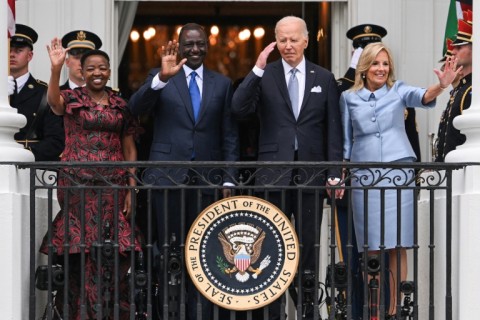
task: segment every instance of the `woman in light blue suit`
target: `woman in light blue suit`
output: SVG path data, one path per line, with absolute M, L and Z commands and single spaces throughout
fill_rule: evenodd
M 451 83 L 461 68 L 456 69 L 456 62 L 452 57 L 447 61 L 444 71 L 434 70 L 440 82 L 425 89 L 410 86 L 401 81 L 395 81 L 394 68 L 391 51 L 383 44 L 379 42 L 366 45 L 357 65 L 354 87 L 341 94 L 340 104 L 344 134 L 344 159 L 353 162 L 412 162 L 417 159 L 405 132 L 404 121 L 405 106 L 430 108 L 435 106 L 435 100 Z M 396 289 L 399 284 L 397 277 L 397 269 L 400 268 L 401 281 L 406 280 L 407 274 L 406 248 L 413 247 L 413 207 L 414 195 L 412 190 L 404 190 L 401 194 L 401 204 L 397 205 L 397 191 L 385 189 L 384 215 L 384 239 L 381 234 L 381 210 L 380 189 L 398 185 L 413 186 L 415 182 L 413 169 L 375 169 L 353 170 L 352 186 L 357 188 L 352 193 L 354 222 L 359 252 L 363 252 L 366 245 L 370 254 L 378 253 L 379 247 L 384 246 L 389 253 L 389 264 L 391 271 L 390 297 L 391 305 L 389 314 L 396 314 Z M 401 249 L 395 249 L 397 242 L 397 214 L 401 215 Z M 368 192 L 368 212 L 365 212 L 364 193 Z M 400 261 L 397 260 L 397 250 L 400 250 Z M 367 230 L 365 230 L 365 216 L 367 216 Z M 387 177 L 395 177 L 402 180 L 392 180 Z M 368 191 L 360 187 L 370 186 Z

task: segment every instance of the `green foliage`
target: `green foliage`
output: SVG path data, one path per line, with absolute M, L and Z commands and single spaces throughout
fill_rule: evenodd
M 216 260 L 217 264 L 217 265 L 222 272 L 225 273 L 225 269 L 229 268 L 229 264 L 225 262 L 221 256 L 217 256 Z

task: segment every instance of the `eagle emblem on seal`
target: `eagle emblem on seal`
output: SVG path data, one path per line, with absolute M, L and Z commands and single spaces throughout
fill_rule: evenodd
M 265 238 L 265 232 L 259 227 L 244 223 L 239 223 L 226 227 L 219 233 L 218 238 L 222 246 L 224 256 L 229 264 L 217 258 L 218 265 L 223 272 L 230 275 L 235 274 L 235 278 L 240 282 L 245 283 L 250 277 L 250 272 L 255 280 L 260 273 L 270 264 L 270 257 L 268 254 L 255 269 L 254 265 L 260 258 L 262 249 L 262 245 Z

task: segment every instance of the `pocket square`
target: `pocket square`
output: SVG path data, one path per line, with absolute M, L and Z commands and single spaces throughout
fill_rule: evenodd
M 321 86 L 316 86 L 312 88 L 311 91 L 313 93 L 321 93 L 322 91 L 322 90 Z

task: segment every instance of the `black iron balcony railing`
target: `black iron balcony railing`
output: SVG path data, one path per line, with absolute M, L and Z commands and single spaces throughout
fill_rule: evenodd
M 285 319 L 287 314 L 293 313 L 300 319 L 387 319 L 392 309 L 396 309 L 396 319 L 422 319 L 421 314 L 434 320 L 436 304 L 440 296 L 445 306 L 445 319 L 452 319 L 452 230 L 452 172 L 469 164 L 398 163 L 224 162 L 173 162 L 59 163 L 16 163 L 19 167 L 30 170 L 30 262 L 30 319 L 191 319 Z M 196 291 L 191 301 L 193 288 L 186 270 L 185 252 L 190 245 L 186 241 L 192 221 L 191 213 L 198 214 L 210 204 L 222 199 L 227 188 L 233 196 L 258 197 L 274 204 L 294 223 L 299 243 L 300 262 L 288 290 L 267 307 L 257 310 L 252 299 L 251 310 L 236 306 L 230 311 L 211 303 L 217 297 L 205 299 Z M 389 266 L 385 233 L 390 229 L 386 221 L 385 197 L 388 193 L 398 200 L 396 220 L 398 235 L 404 226 L 401 202 L 406 197 L 413 198 L 413 242 L 407 251 L 409 271 L 405 282 L 386 285 L 394 273 L 401 279 L 401 265 Z M 357 245 L 365 252 L 359 253 L 361 264 L 354 255 L 355 239 L 351 232 L 356 229 L 352 207 L 356 191 L 362 191 L 364 212 L 368 212 L 369 200 L 378 196 L 380 221 L 370 221 L 366 214 L 362 223 L 364 242 Z M 446 237 L 439 253 L 435 231 L 437 211 L 445 211 L 446 220 L 442 223 Z M 368 238 L 372 228 L 380 228 L 380 246 L 371 255 Z M 445 273 L 445 291 L 437 290 L 434 275 L 439 271 Z M 132 212 L 127 219 L 121 218 L 124 207 L 123 196 L 130 198 Z M 342 172 L 343 176 L 338 185 L 323 184 L 334 172 Z M 343 199 L 330 198 L 324 194 L 344 188 Z M 62 223 L 54 220 L 61 209 L 65 217 Z M 419 298 L 419 288 L 428 288 L 428 295 Z M 445 256 L 445 264 L 434 264 L 437 256 Z M 402 249 L 402 239 L 397 235 L 395 248 Z M 136 168 L 136 174 L 127 179 L 128 168 Z M 38 208 L 40 200 L 46 202 L 46 210 Z M 419 240 L 419 233 L 428 235 L 426 242 Z M 344 223 L 344 231 L 339 232 L 338 223 Z M 323 223 L 326 234 L 321 234 L 321 223 L 324 216 Z M 419 270 L 421 263 L 426 263 L 429 268 Z M 36 199 L 40 193 L 46 194 L 44 200 Z M 359 273 L 352 267 L 356 263 L 361 267 Z M 77 280 L 71 277 L 74 272 L 79 274 Z M 394 290 L 393 302 L 388 290 Z M 38 255 L 40 245 L 45 255 Z M 427 205 L 418 206 L 422 198 Z M 340 210 L 345 217 L 339 222 Z M 64 214 L 74 211 L 76 216 Z M 343 249 L 338 245 L 343 238 Z M 39 219 L 46 221 L 37 226 Z M 165 214 L 157 216 L 159 210 Z

